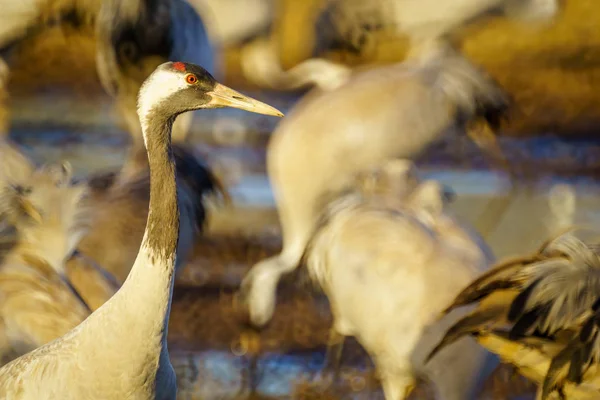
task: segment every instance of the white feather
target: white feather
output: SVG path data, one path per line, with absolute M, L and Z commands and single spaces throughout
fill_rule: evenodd
M 147 131 L 147 116 L 151 113 L 153 108 L 167 99 L 172 95 L 188 86 L 181 74 L 175 73 L 162 69 L 167 63 L 164 63 L 156 69 L 156 71 L 145 81 L 140 90 L 138 98 L 138 112 L 143 132 Z M 146 141 L 145 135 L 143 140 Z

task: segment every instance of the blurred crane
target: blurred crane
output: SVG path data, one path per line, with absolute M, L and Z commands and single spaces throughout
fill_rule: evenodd
M 114 97 L 119 111 L 131 136 L 134 154 L 143 149 L 141 129 L 136 112 L 137 93 L 143 81 L 160 64 L 172 58 L 204 65 L 211 73 L 214 68 L 214 56 L 203 21 L 191 5 L 185 0 L 18 0 L 0 0 L 0 60 L 9 56 L 11 49 L 27 36 L 42 29 L 47 25 L 54 23 L 73 22 L 81 29 L 91 28 L 95 31 L 97 42 L 96 66 L 100 81 L 107 92 Z M 6 89 L 8 77 L 4 62 L 0 61 L 0 135 L 8 134 L 8 117 L 4 103 L 8 96 Z M 181 141 L 186 138 L 192 119 L 192 113 L 178 117 L 174 129 L 174 141 Z
M 70 180 L 70 170 L 60 165 L 48 165 L 36 168 L 9 143 L 3 142 L 0 146 L 0 152 L 3 161 L 0 166 L 0 365 L 7 362 L 61 336 L 84 320 L 90 314 L 90 307 L 79 296 L 69 282 L 65 264 L 88 226 L 89 220 L 85 201 L 86 185 L 71 185 Z M 88 279 L 102 285 L 101 271 L 92 268 L 86 263 L 71 270 L 76 274 L 84 267 Z M 113 288 L 105 287 L 107 291 L 99 295 L 106 298 L 114 293 Z
M 2 249 L 11 250 L 9 260 L 16 259 L 26 250 L 39 256 L 27 256 L 25 260 L 35 260 L 28 267 L 34 277 L 39 259 L 45 262 L 49 258 L 48 251 L 52 250 L 58 254 L 51 270 L 46 271 L 39 266 L 41 277 L 22 281 L 20 295 L 23 299 L 17 308 L 12 300 L 12 308 L 5 307 L 5 314 L 25 325 L 20 332 L 14 327 L 10 342 L 20 342 L 19 346 L 11 345 L 12 351 L 3 360 L 8 361 L 61 336 L 81 322 L 88 314 L 106 302 L 124 281 L 138 252 L 147 220 L 149 196 L 149 174 L 147 165 L 122 184 L 115 183 L 117 174 L 100 174 L 79 182 L 72 188 L 68 185 L 56 187 L 47 184 L 54 177 L 43 170 L 34 174 L 35 168 L 17 149 L 7 143 L 3 147 L 0 170 L 5 170 L 4 175 L 18 181 L 22 191 L 30 192 L 26 198 L 13 189 L 14 185 L 5 185 L 5 195 L 1 198 L 0 207 L 6 216 L 14 215 L 16 220 L 10 223 L 3 217 Z M 182 254 L 177 261 L 177 268 L 183 264 L 205 221 L 205 195 L 221 187 L 211 173 L 191 152 L 175 144 L 174 152 L 177 162 L 179 205 L 182 215 L 178 247 Z M 86 207 L 80 213 L 86 216 L 84 227 L 71 228 L 69 220 L 78 207 Z M 8 280 L 14 262 L 0 267 L 5 274 L 3 281 L 9 288 L 16 285 L 16 279 Z M 87 194 L 82 204 L 68 201 L 79 190 Z M 75 235 L 67 249 L 57 243 L 71 234 Z M 33 224 L 28 214 L 21 214 L 21 209 L 27 210 L 42 219 Z M 40 296 L 56 303 L 46 306 L 33 295 L 37 290 Z M 27 240 L 33 234 L 49 246 L 37 247 L 38 241 Z M 22 207 L 31 203 L 25 200 L 35 194 L 36 207 Z M 82 303 L 77 307 L 68 302 Z M 73 252 L 75 245 L 79 251 Z
M 431 355 L 464 336 L 472 335 L 484 347 L 500 356 L 504 361 L 515 365 L 522 374 L 540 385 L 537 399 L 544 400 L 556 395 L 564 399 L 596 399 L 600 397 L 600 379 L 597 366 L 600 360 L 599 321 L 600 266 L 599 245 L 583 242 L 570 231 L 545 243 L 536 253 L 502 262 L 467 286 L 455 299 L 445 311 L 449 312 L 463 306 L 472 305 L 477 306 L 474 310 L 451 327 Z
M 275 290 L 280 277 L 296 268 L 315 227 L 323 206 L 338 196 L 355 174 L 390 159 L 416 157 L 450 130 L 465 130 L 469 124 L 478 121 L 496 128 L 507 106 L 507 99 L 491 80 L 464 58 L 453 53 L 430 60 L 406 62 L 378 68 L 357 74 L 334 91 L 314 91 L 301 100 L 274 131 L 267 149 L 267 170 L 275 198 L 283 234 L 283 248 L 280 254 L 254 265 L 245 278 L 241 290 L 241 301 L 247 308 L 253 325 L 261 326 L 270 320 L 275 306 Z
M 134 141 L 133 154 L 143 151 L 141 127 L 137 115 L 137 95 L 142 83 L 157 66 L 168 60 L 177 60 L 203 65 L 209 72 L 214 73 L 215 59 L 205 25 L 195 9 L 185 0 L 136 0 L 132 1 L 102 0 L 96 25 L 96 30 L 98 43 L 97 66 L 101 83 L 107 92 L 115 97 L 120 110 Z M 178 116 L 173 128 L 173 139 L 176 143 L 186 139 L 193 116 L 193 112 Z
M 460 316 L 458 312 L 443 322 L 433 323 L 449 300 L 469 281 L 485 270 L 491 261 L 491 253 L 482 240 L 449 215 L 445 210 L 446 198 L 443 187 L 435 181 L 417 182 L 411 162 L 393 160 L 375 170 L 368 187 L 359 185 L 329 204 L 305 254 L 309 274 L 323 289 L 328 296 L 334 319 L 333 330 L 340 335 L 356 337 L 373 359 L 382 382 L 386 399 L 397 400 L 406 398 L 414 385 L 417 375 L 422 375 L 435 385 L 440 399 L 465 400 L 474 396 L 488 352 L 478 349 L 474 340 L 457 343 L 425 367 L 423 359 L 448 326 Z

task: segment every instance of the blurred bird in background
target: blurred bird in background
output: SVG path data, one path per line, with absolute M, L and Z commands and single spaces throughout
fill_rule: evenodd
M 133 165 L 137 166 L 137 171 L 128 171 L 129 177 L 125 179 L 119 176 L 123 171 L 116 173 L 101 173 L 93 175 L 85 180 L 89 186 L 90 228 L 83 237 L 78 247 L 80 254 L 92 259 L 117 279 L 119 283 L 123 283 L 129 272 L 137 255 L 147 221 L 150 186 L 148 162 L 145 149 L 143 148 L 134 156 L 138 158 Z M 179 208 L 181 213 L 180 232 L 178 248 L 177 270 L 187 262 L 187 257 L 206 223 L 207 209 L 207 196 L 220 194 L 226 203 L 230 203 L 229 195 L 219 180 L 197 154 L 192 149 L 188 149 L 182 144 L 173 144 L 173 151 L 176 164 Z
M 463 131 L 487 148 L 495 161 L 508 170 L 507 162 L 493 135 L 506 115 L 509 104 L 508 97 L 485 74 L 449 45 L 444 36 L 464 22 L 494 7 L 509 6 L 510 2 L 494 2 L 478 0 L 465 0 L 456 4 L 444 3 L 436 7 L 431 3 L 421 9 L 421 2 L 407 0 L 398 2 L 397 6 L 414 12 L 413 21 L 398 10 L 399 15 L 404 16 L 406 27 L 414 27 L 409 59 L 404 62 L 356 73 L 337 80 L 330 90 L 313 90 L 301 100 L 275 130 L 268 145 L 267 170 L 274 194 L 282 227 L 283 247 L 281 254 L 257 264 L 249 271 L 241 287 L 241 304 L 247 304 L 250 320 L 259 327 L 270 320 L 274 307 L 275 289 L 280 276 L 291 271 L 297 266 L 324 203 L 333 198 L 354 173 L 390 158 L 415 158 L 451 130 Z M 537 15 L 531 8 L 529 16 L 554 15 L 558 7 L 551 8 L 554 12 L 540 11 Z M 437 29 L 434 18 L 448 18 L 443 29 Z M 547 3 L 535 1 L 531 4 L 547 9 Z M 437 12 L 444 9 L 454 10 L 445 17 Z M 501 199 L 500 210 L 508 205 L 508 200 Z M 490 207 L 496 220 L 501 213 Z M 424 27 L 435 24 L 429 31 Z M 268 76 L 277 76 L 269 71 Z
M 97 58 L 97 67 L 101 83 L 107 92 L 116 97 L 117 103 L 134 141 L 135 153 L 140 149 L 142 138 L 141 129 L 137 116 L 137 94 L 144 79 L 160 64 L 169 60 L 176 60 L 201 65 L 211 73 L 215 73 L 215 58 L 205 25 L 195 9 L 185 0 L 136 0 L 132 1 L 102 0 L 96 25 L 98 47 Z M 174 125 L 173 140 L 177 142 L 184 141 L 189 131 L 193 113 L 179 115 Z
M 446 309 L 446 313 L 463 306 L 475 305 L 476 309 L 454 324 L 431 354 L 431 356 L 460 338 L 471 335 L 485 348 L 499 355 L 504 361 L 515 365 L 522 374 L 540 385 L 537 399 L 544 400 L 556 395 L 564 399 L 594 399 L 600 397 L 600 379 L 597 368 L 600 360 L 599 330 L 600 257 L 598 243 L 583 241 L 570 231 L 546 242 L 536 253 L 502 262 L 467 286 Z
M 304 97 L 277 127 L 271 136 L 267 151 L 267 170 L 276 202 L 283 238 L 283 248 L 281 254 L 255 264 L 245 277 L 241 287 L 241 304 L 247 304 L 250 320 L 257 326 L 261 326 L 270 320 L 275 306 L 275 290 L 281 276 L 296 268 L 315 227 L 323 206 L 337 197 L 352 180 L 357 173 L 394 158 L 413 159 L 451 130 L 465 131 L 470 123 L 478 122 L 496 127 L 505 115 L 508 101 L 503 92 L 486 76 L 462 56 L 453 53 L 428 61 L 412 61 L 381 67 L 356 74 L 345 84 L 333 91 L 315 91 Z
M 282 0 L 276 4 L 277 16 L 269 38 L 259 38 L 245 48 L 242 54 L 242 68 L 247 79 L 261 86 L 279 89 L 291 89 L 313 85 L 329 90 L 338 86 L 330 80 L 342 80 L 349 73 L 335 63 L 322 59 L 310 59 L 321 54 L 326 49 L 336 48 L 352 52 L 360 52 L 370 45 L 373 32 L 384 31 L 396 37 L 408 39 L 407 58 L 428 58 L 454 49 L 455 33 L 461 28 L 489 15 L 498 14 L 530 24 L 535 23 L 541 24 L 553 20 L 560 8 L 559 0 L 379 0 L 366 2 L 359 0 L 314 0 L 301 4 L 293 4 L 294 0 Z M 297 26 L 297 16 L 290 12 L 291 8 L 304 11 L 307 19 L 305 26 Z M 292 43 L 298 48 L 295 52 L 285 51 Z
M 212 48 L 203 21 L 193 7 L 185 0 L 26 0 L 20 1 L 0 0 L 0 59 L 8 60 L 12 48 L 29 35 L 51 24 L 71 23 L 83 29 L 91 28 L 96 32 L 97 50 L 96 66 L 100 81 L 107 93 L 113 96 L 133 143 L 132 154 L 136 154 L 142 146 L 141 128 L 136 113 L 137 94 L 142 82 L 159 64 L 172 59 L 191 62 L 202 65 L 210 72 L 214 72 L 215 62 Z M 0 61 L 0 133 L 7 135 L 9 128 L 5 102 L 8 98 L 6 87 L 9 71 L 4 62 Z M 178 118 L 174 127 L 174 141 L 183 141 L 187 137 L 193 115 L 189 113 Z M 132 155 L 128 160 L 136 160 Z
M 89 209 L 85 206 L 87 189 L 83 184 L 71 184 L 71 172 L 68 165 L 49 164 L 37 168 L 9 142 L 1 142 L 0 147 L 1 162 L 0 167 L 0 365 L 5 363 L 61 336 L 84 320 L 99 304 L 93 301 L 88 304 L 80 296 L 69 280 L 69 274 L 85 274 L 85 280 L 93 283 L 87 286 L 96 288 L 96 296 L 107 300 L 116 289 L 100 269 L 85 262 L 67 269 L 66 264 L 89 225 Z
M 375 169 L 351 190 L 328 204 L 305 254 L 309 274 L 323 289 L 328 296 L 334 319 L 332 330 L 338 335 L 355 336 L 372 358 L 381 378 L 386 400 L 406 399 L 420 374 L 435 385 L 439 399 L 465 400 L 474 397 L 488 354 L 470 340 L 456 343 L 428 365 L 424 365 L 423 358 L 449 325 L 465 313 L 456 313 L 443 322 L 433 323 L 447 303 L 467 282 L 486 270 L 492 259 L 492 253 L 483 240 L 450 215 L 446 208 L 448 197 L 443 186 L 435 181 L 419 181 L 411 161 L 393 160 Z

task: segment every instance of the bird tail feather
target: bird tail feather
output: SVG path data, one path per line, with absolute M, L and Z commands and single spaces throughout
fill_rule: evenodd
M 446 333 L 442 339 L 429 354 L 426 359 L 426 363 L 433 358 L 437 353 L 463 337 L 472 334 L 476 334 L 487 325 L 505 314 L 505 307 L 491 307 L 484 310 L 477 310 L 457 321 Z
M 459 122 L 464 123 L 480 119 L 485 120 L 493 130 L 506 118 L 510 100 L 501 88 L 489 77 L 482 71 L 461 55 L 454 52 L 423 61 L 424 78 L 429 80 L 432 88 L 441 92 L 456 108 Z

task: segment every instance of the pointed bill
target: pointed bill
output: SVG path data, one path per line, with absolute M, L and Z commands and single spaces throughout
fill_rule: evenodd
M 207 94 L 213 98 L 208 104 L 208 108 L 227 107 L 236 108 L 255 113 L 280 117 L 284 117 L 284 114 L 278 110 L 264 103 L 244 95 L 224 85 L 217 83 L 214 89 Z

